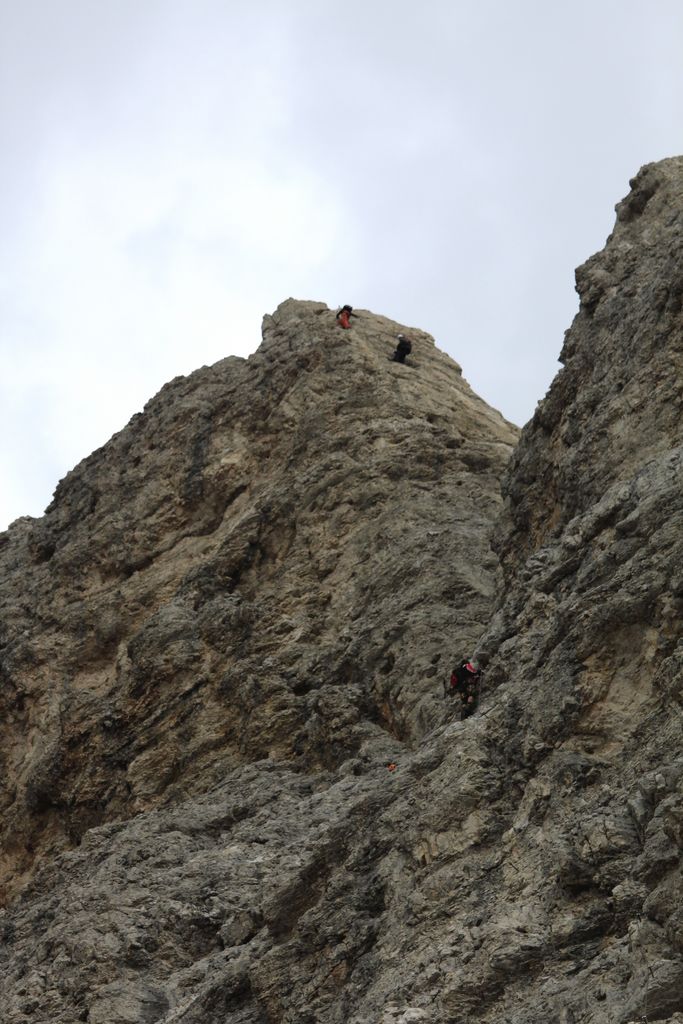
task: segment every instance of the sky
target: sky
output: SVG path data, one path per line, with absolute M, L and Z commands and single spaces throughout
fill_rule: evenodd
M 289 296 L 365 308 L 434 334 L 437 345 L 458 361 L 473 389 L 515 423 L 526 423 L 555 375 L 564 334 L 578 308 L 573 269 L 602 247 L 614 224 L 614 207 L 643 163 L 683 153 L 683 4 L 675 0 L 580 0 L 555 4 L 542 0 L 172 0 L 0 0 L 0 531 L 20 515 L 41 516 L 60 477 L 123 426 L 167 380 L 232 354 L 247 355 L 259 345 L 261 318 Z

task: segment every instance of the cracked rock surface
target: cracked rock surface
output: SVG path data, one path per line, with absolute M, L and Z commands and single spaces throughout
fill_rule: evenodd
M 576 272 L 582 306 L 564 342 L 562 370 L 511 454 L 518 432 L 471 392 L 459 369 L 426 335 L 366 312 L 345 332 L 323 304 L 289 300 L 264 320 L 263 345 L 248 361 L 232 358 L 169 383 L 123 431 L 66 477 L 42 520 L 18 520 L 0 540 L 3 884 L 0 1008 L 2 1022 L 213 1024 L 443 1024 L 683 1022 L 683 645 L 683 319 L 683 159 L 646 166 L 634 180 L 605 249 Z M 442 694 L 452 660 L 475 649 L 487 672 L 481 709 L 464 723 Z M 414 340 L 410 366 L 388 362 L 398 330 Z

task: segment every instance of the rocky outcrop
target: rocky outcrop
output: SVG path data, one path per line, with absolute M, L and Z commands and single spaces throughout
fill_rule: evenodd
M 174 807 L 209 862 L 221 835 L 228 835 L 238 858 L 215 890 L 222 907 L 212 925 L 197 911 L 206 949 L 242 943 L 268 925 L 277 935 L 293 928 L 297 903 L 327 875 L 328 847 L 349 848 L 351 825 L 369 805 L 384 806 L 385 761 L 400 757 L 445 718 L 442 685 L 455 653 L 471 648 L 489 617 L 501 577 L 489 543 L 492 523 L 501 506 L 499 479 L 518 432 L 471 392 L 459 369 L 423 332 L 411 331 L 415 351 L 406 366 L 388 361 L 399 325 L 364 312 L 345 333 L 324 304 L 288 301 L 264 321 L 263 345 L 250 360 L 229 359 L 169 384 L 126 429 L 67 476 L 43 520 L 19 520 L 2 540 L 3 824 L 3 882 L 9 899 L 21 890 L 25 901 L 46 875 L 76 861 L 102 836 L 107 863 L 120 850 L 122 890 L 85 881 L 83 889 L 121 914 L 131 876 L 125 868 L 134 847 L 148 849 L 150 827 L 159 828 L 160 849 L 183 873 L 184 856 L 152 809 Z M 65 971 L 65 957 L 78 966 L 93 936 L 86 925 L 71 935 L 81 951 L 46 952 L 58 994 L 36 1013 L 68 1020 L 84 1005 L 94 1021 L 100 984 L 117 977 L 126 957 L 107 957 L 98 980 L 85 981 L 79 966 Z M 271 866 L 254 892 L 239 880 L 254 869 L 253 842 Z M 204 870 L 186 890 L 193 906 L 209 883 Z M 111 1005 L 126 1004 L 128 988 L 119 979 Z M 102 907 L 90 906 L 85 917 L 102 920 Z M 190 962 L 184 952 L 167 974 Z M 261 904 L 269 884 L 271 912 Z
M 289 301 L 264 321 L 263 347 L 247 361 L 231 359 L 169 384 L 129 426 L 66 478 L 44 520 L 20 520 L 0 541 L 2 619 L 4 940 L 0 957 L 0 1015 L 6 1021 L 300 1024 L 550 1021 L 601 1024 L 683 1019 L 683 945 L 680 860 L 683 835 L 681 568 L 683 564 L 681 243 L 683 160 L 672 160 L 641 171 L 604 251 L 576 272 L 582 307 L 565 341 L 562 371 L 524 432 L 498 491 L 516 432 L 471 392 L 456 366 L 416 330 L 411 367 L 387 362 L 398 325 L 367 313 L 344 333 L 324 305 Z M 452 657 L 475 646 L 488 671 L 480 712 L 463 723 L 440 694 Z
M 683 796 L 683 325 L 681 302 L 683 274 L 683 159 L 645 167 L 632 182 L 632 192 L 617 208 L 617 223 L 604 251 L 576 271 L 581 307 L 562 349 L 563 368 L 523 434 L 503 486 L 508 501 L 497 544 L 506 573 L 506 596 L 480 646 L 495 691 L 496 717 L 505 706 L 517 709 L 521 804 L 503 843 L 509 859 L 535 866 L 520 875 L 526 913 L 547 942 L 539 959 L 534 1005 L 578 1021 L 664 1020 L 683 1008 L 683 950 L 680 927 Z

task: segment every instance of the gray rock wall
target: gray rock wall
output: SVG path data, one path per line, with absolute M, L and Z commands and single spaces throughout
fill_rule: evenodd
M 363 807 L 384 808 L 387 761 L 401 758 L 446 719 L 442 685 L 460 651 L 472 648 L 491 612 L 501 578 L 489 535 L 501 505 L 499 479 L 518 432 L 470 391 L 458 368 L 422 331 L 410 331 L 415 350 L 405 367 L 389 361 L 400 325 L 362 310 L 351 331 L 342 331 L 324 304 L 289 301 L 264 320 L 262 347 L 250 360 L 230 359 L 170 383 L 129 426 L 67 476 L 43 520 L 19 520 L 0 541 L 2 572 L 3 881 L 10 917 L 26 902 L 45 913 L 43 892 L 59 899 L 54 938 L 28 959 L 47 965 L 49 980 L 24 1002 L 50 1019 L 155 1019 L 179 1004 L 171 979 L 200 953 L 250 943 L 279 951 L 308 902 L 363 831 Z M 185 898 L 192 923 L 172 956 L 139 954 L 140 989 L 125 981 L 128 941 L 164 946 L 167 925 L 124 924 L 137 855 L 148 908 Z M 154 844 L 176 869 L 165 876 L 166 897 L 150 883 Z M 64 936 L 74 877 L 81 877 L 77 931 Z M 196 836 L 190 844 L 205 866 L 190 880 L 185 829 Z M 20 1014 L 21 993 L 7 982 L 7 1014 Z M 215 889 L 211 921 L 197 907 L 207 886 Z M 169 838 L 165 813 L 188 821 Z M 101 971 L 89 978 L 99 960 L 92 928 L 103 935 Z M 235 855 L 213 864 L 224 835 Z M 104 855 L 106 881 L 88 874 Z M 266 855 L 257 886 L 244 881 Z M 115 918 L 127 936 L 122 945 L 111 936 Z M 11 967 L 23 977 L 22 957 L 11 954 Z M 16 936 L 10 948 L 27 949 Z
M 526 908 L 547 937 L 533 1001 L 548 1013 L 570 1013 L 573 1021 L 661 1020 L 683 1009 L 683 950 L 679 926 L 681 885 L 680 865 L 683 804 L 683 614 L 683 323 L 680 296 L 683 277 L 683 159 L 645 167 L 632 182 L 632 192 L 617 208 L 617 223 L 605 249 L 576 271 L 581 308 L 564 342 L 562 369 L 521 438 L 505 478 L 506 514 L 499 523 L 497 545 L 506 573 L 506 596 L 480 643 L 496 717 L 505 706 L 516 708 L 520 807 L 503 841 L 511 862 L 535 866 L 529 875 L 519 870 Z
M 564 368 L 523 433 L 498 493 L 516 432 L 471 392 L 456 366 L 417 330 L 411 367 L 387 362 L 398 325 L 367 312 L 345 333 L 322 304 L 287 302 L 264 321 L 264 344 L 250 361 L 230 359 L 169 384 L 125 430 L 65 478 L 44 520 L 20 520 L 0 541 L 5 912 L 0 960 L 0 1018 L 9 1022 L 377 1024 L 556 1021 L 560 1024 L 683 1021 L 681 866 L 683 819 L 681 587 L 682 541 L 680 227 L 683 217 L 683 160 L 646 167 L 634 181 L 605 250 L 576 273 L 582 304 L 563 349 Z M 440 695 L 451 659 L 475 646 L 488 669 L 481 710 L 464 723 Z

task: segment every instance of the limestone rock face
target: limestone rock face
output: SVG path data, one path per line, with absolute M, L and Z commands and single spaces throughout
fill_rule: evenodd
M 562 370 L 509 459 L 517 432 L 471 392 L 456 366 L 423 335 L 366 312 L 345 332 L 322 304 L 288 301 L 264 321 L 264 345 L 249 361 L 230 359 L 169 384 L 126 429 L 67 476 L 43 520 L 19 520 L 0 540 L 4 910 L 0 954 L 0 1019 L 7 1022 L 211 1024 L 394 1024 L 683 1022 L 683 643 L 682 273 L 683 159 L 646 167 L 633 182 L 605 250 L 576 272 L 582 307 L 565 341 Z M 441 693 L 453 659 L 475 647 L 487 669 L 481 709 L 464 723 Z M 413 340 L 412 366 L 388 362 L 399 329 Z
M 505 477 L 506 513 L 499 524 L 497 544 L 506 573 L 505 597 L 478 647 L 487 661 L 493 720 L 514 709 L 517 731 L 503 742 L 508 758 L 517 745 L 519 808 L 502 840 L 502 865 L 509 878 L 499 889 L 501 899 L 517 891 L 536 934 L 543 936 L 531 1002 L 546 1020 L 562 1011 L 572 1021 L 664 1020 L 683 1010 L 683 947 L 680 928 L 683 795 L 683 158 L 645 167 L 631 183 L 632 193 L 617 207 L 617 223 L 605 249 L 576 271 L 581 306 L 561 353 L 564 366 L 524 432 Z M 516 987 L 509 986 L 504 994 L 510 1016 Z
M 386 802 L 387 761 L 401 757 L 444 720 L 443 682 L 456 655 L 473 647 L 491 613 L 501 579 L 489 534 L 501 504 L 499 479 L 519 432 L 471 392 L 456 365 L 422 331 L 410 331 L 414 352 L 405 366 L 389 361 L 400 325 L 360 310 L 352 330 L 343 331 L 326 305 L 289 300 L 264 321 L 262 347 L 249 361 L 232 358 L 170 383 L 126 429 L 67 476 L 43 520 L 19 520 L 0 541 L 2 593 L 3 882 L 5 897 L 55 915 L 54 935 L 39 953 L 27 951 L 18 931 L 14 940 L 46 982 L 38 989 L 3 982 L 6 1020 L 27 1010 L 51 1020 L 155 1020 L 181 1004 L 188 984 L 175 975 L 211 951 L 235 948 L 241 963 L 254 941 L 273 964 L 305 906 L 324 894 L 324 879 L 363 838 L 365 814 Z M 131 885 L 144 888 L 152 933 L 130 907 Z M 48 911 L 40 892 L 47 885 L 63 909 Z M 175 934 L 177 913 L 187 918 L 188 940 Z M 104 854 L 107 882 L 89 875 Z M 278 1007 L 284 997 L 275 992 L 254 1004 Z M 131 966 L 128 944 L 139 941 L 143 950 Z M 206 919 L 203 894 L 210 890 L 213 909 Z M 36 927 L 20 911 L 16 926 Z M 382 887 L 361 878 L 362 890 Z M 24 978 L 21 955 L 13 967 Z M 162 951 L 170 940 L 178 955 Z

